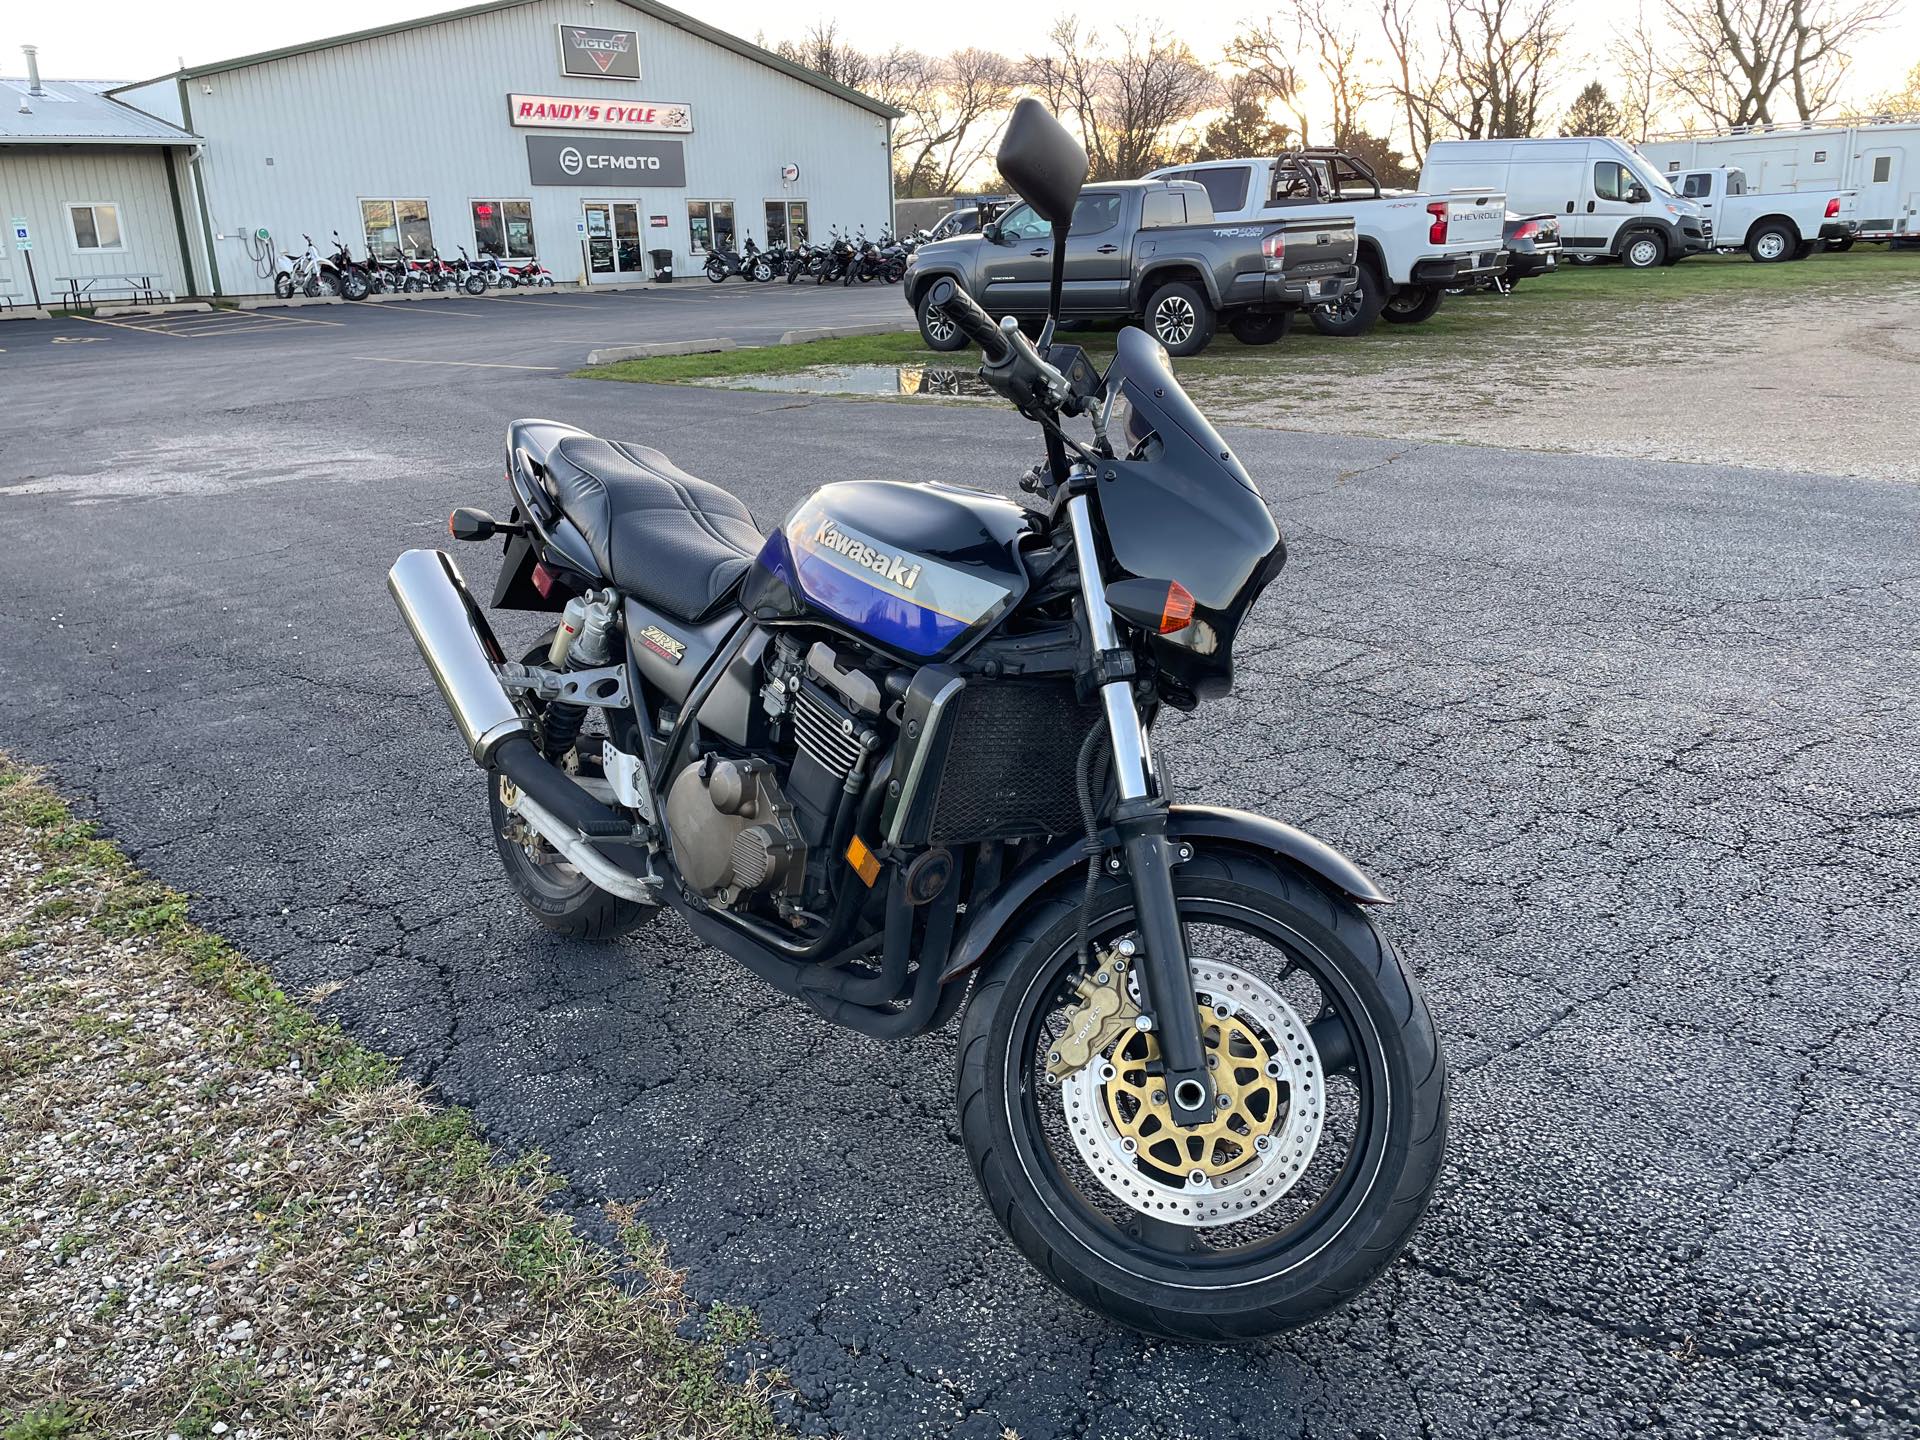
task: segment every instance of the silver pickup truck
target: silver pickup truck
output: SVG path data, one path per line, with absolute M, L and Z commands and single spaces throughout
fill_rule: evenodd
M 1204 350 L 1221 322 L 1244 344 L 1267 344 L 1282 338 L 1300 308 L 1337 303 L 1356 288 L 1357 235 L 1351 217 L 1216 222 L 1204 187 L 1191 182 L 1142 180 L 1091 184 L 1081 193 L 1067 241 L 1061 317 L 1066 323 L 1117 319 L 1142 324 L 1176 357 Z M 928 297 L 936 280 L 950 277 L 995 317 L 1038 318 L 1046 313 L 1053 254 L 1051 228 L 1023 203 L 985 227 L 982 232 L 929 244 L 916 251 L 902 281 L 926 345 L 941 352 L 961 349 L 966 337 Z

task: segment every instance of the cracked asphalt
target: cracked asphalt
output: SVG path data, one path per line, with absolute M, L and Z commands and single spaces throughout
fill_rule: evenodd
M 476 1116 L 495 1140 L 547 1150 L 573 1185 L 559 1200 L 596 1234 L 603 1200 L 636 1200 L 699 1297 L 751 1304 L 766 1338 L 737 1359 L 787 1370 L 797 1429 L 864 1437 L 1077 1437 L 1912 1436 L 1920 1425 L 1920 840 L 1920 523 L 1912 487 L 1834 477 L 1241 429 L 1230 432 L 1289 536 L 1293 557 L 1246 634 L 1236 694 L 1161 733 L 1188 795 L 1273 813 L 1343 848 L 1400 900 L 1386 922 L 1422 974 L 1457 1075 L 1450 1165 L 1432 1213 L 1386 1281 L 1328 1322 L 1249 1352 L 1156 1347 L 1081 1313 L 1025 1267 L 979 1203 L 954 1126 L 949 1033 L 888 1047 L 832 1029 L 700 946 L 672 918 L 616 944 L 557 944 L 520 917 L 487 840 L 483 791 L 383 590 L 384 568 L 402 547 L 436 543 L 454 503 L 497 503 L 504 421 L 531 412 L 650 442 L 743 496 L 769 523 L 821 482 L 859 476 L 1010 484 L 1035 448 L 1018 418 L 983 410 L 610 385 L 504 372 L 328 369 L 325 382 L 277 392 L 273 365 L 249 384 L 232 361 L 182 405 L 218 349 L 142 336 L 54 374 L 0 367 L 0 746 L 51 771 L 150 871 L 197 896 L 196 916 L 271 965 L 291 989 L 344 981 L 327 1009 Z M 484 584 L 492 554 L 458 556 Z M 285 367 L 317 366 L 289 336 Z

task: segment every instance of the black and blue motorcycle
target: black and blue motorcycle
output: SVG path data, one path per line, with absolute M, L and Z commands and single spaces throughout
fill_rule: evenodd
M 1027 504 L 955 485 L 857 481 L 826 486 L 765 535 L 744 504 L 650 449 L 540 419 L 514 422 L 507 436 L 510 518 L 455 510 L 455 539 L 504 542 L 493 607 L 550 612 L 556 625 L 528 654 L 508 657 L 447 553 L 413 549 L 391 568 L 389 586 L 489 787 L 490 823 L 508 878 L 536 922 L 574 937 L 612 937 L 672 911 L 700 938 L 832 1022 L 887 1040 L 959 1021 L 958 1115 L 990 1211 L 1040 1271 L 1087 1305 L 1149 1334 L 1202 1341 L 1248 1340 L 1315 1319 L 1378 1278 L 1406 1242 L 1441 1172 L 1447 1116 L 1446 1062 L 1418 984 L 1373 920 L 1385 896 L 1353 863 L 1304 832 L 1247 812 L 1178 802 L 1150 741 L 1156 716 L 1226 694 L 1241 622 L 1284 563 L 1285 546 L 1252 477 L 1180 387 L 1161 345 L 1130 327 L 1103 375 L 1048 322 L 1037 344 L 948 285 L 937 301 L 983 352 L 982 380 L 1041 429 L 1046 457 L 1023 478 Z M 1053 305 L 1086 155 L 1042 106 L 1022 101 L 998 151 L 999 171 L 1054 228 Z

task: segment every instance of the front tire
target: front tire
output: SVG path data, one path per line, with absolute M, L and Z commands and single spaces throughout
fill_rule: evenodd
M 1406 325 L 1423 323 L 1434 315 L 1440 307 L 1445 297 L 1444 288 L 1437 286 L 1410 286 L 1402 288 L 1389 298 L 1382 310 L 1383 317 L 1391 323 Z
M 1155 290 L 1149 300 L 1147 310 L 1147 329 L 1166 349 L 1170 355 L 1180 357 L 1191 356 L 1205 349 L 1215 335 L 1216 317 L 1206 296 L 1197 286 L 1185 281 L 1173 281 Z
M 488 290 L 488 285 L 485 275 L 473 271 L 464 279 L 462 288 L 471 296 L 478 296 L 483 294 Z
M 956 323 L 939 307 L 933 304 L 931 297 L 933 286 L 929 285 L 916 305 L 917 320 L 923 343 L 931 350 L 943 353 L 955 352 L 967 348 L 967 338 Z
M 1621 252 L 1620 259 L 1629 269 L 1646 270 L 1660 267 L 1667 259 L 1667 246 L 1663 236 L 1651 231 L 1642 231 L 1630 236 Z
M 1418 984 L 1362 910 L 1279 858 L 1223 850 L 1198 855 L 1175 870 L 1175 891 L 1201 995 L 1229 1121 L 1265 1114 L 1268 1130 L 1223 1132 L 1210 1140 L 1154 1120 L 1151 1102 L 1127 1099 L 1152 1088 L 1151 1054 L 1128 1029 L 1079 1071 L 1053 1082 L 1045 1068 L 1065 1039 L 1079 965 L 1077 886 L 1062 890 L 1031 908 L 990 957 L 961 1024 L 958 1093 L 961 1127 L 972 1166 L 995 1218 L 1040 1272 L 1083 1304 L 1141 1332 L 1173 1340 L 1248 1341 L 1311 1322 L 1349 1300 L 1380 1276 L 1407 1242 L 1437 1183 L 1444 1157 L 1448 1104 L 1445 1059 Z M 1089 925 L 1102 966 L 1133 925 L 1130 887 L 1111 881 L 1097 891 Z M 1271 1076 L 1264 1111 L 1245 1097 L 1262 1073 Z M 1167 1218 L 1190 1204 L 1207 1211 L 1206 1220 Z M 1254 975 L 1253 944 L 1272 954 Z M 1271 1021 L 1245 1020 L 1263 1005 Z

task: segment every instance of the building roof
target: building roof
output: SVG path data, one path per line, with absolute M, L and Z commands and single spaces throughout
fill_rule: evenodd
M 653 0 L 615 0 L 632 9 L 775 70 L 878 115 L 891 119 L 900 117 L 904 112 L 752 43 Z M 208 64 L 188 66 L 152 79 L 196 78 L 406 32 L 531 3 L 539 0 L 483 0 L 483 3 Z
M 0 144 L 19 143 L 145 145 L 181 145 L 194 143 L 197 136 L 113 99 L 106 92 L 117 87 L 117 81 L 41 81 L 42 95 L 31 94 L 28 79 L 0 77 Z M 20 113 L 22 102 L 30 113 Z

